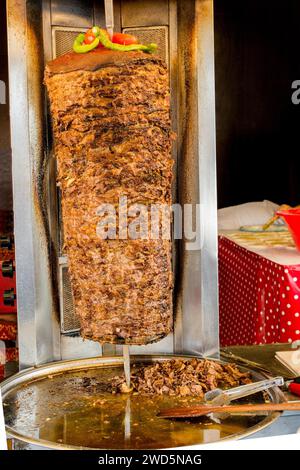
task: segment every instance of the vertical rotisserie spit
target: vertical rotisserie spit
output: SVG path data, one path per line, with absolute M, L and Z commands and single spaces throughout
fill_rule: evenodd
M 58 183 L 61 189 L 64 232 L 64 250 L 68 256 L 72 288 L 76 311 L 80 318 L 82 336 L 102 342 L 133 344 L 144 344 L 159 340 L 171 331 L 173 322 L 172 301 L 171 241 L 163 237 L 161 231 L 157 239 L 151 237 L 149 232 L 146 239 L 119 238 L 119 197 L 126 198 L 128 209 L 134 204 L 142 204 L 150 210 L 150 206 L 159 204 L 170 208 L 172 173 L 170 111 L 167 67 L 160 58 L 141 52 L 123 52 L 98 50 L 86 54 L 69 53 L 49 63 L 46 68 L 45 81 L 49 94 L 58 166 Z M 97 232 L 101 209 L 106 203 L 115 206 L 117 226 L 116 239 L 102 239 Z

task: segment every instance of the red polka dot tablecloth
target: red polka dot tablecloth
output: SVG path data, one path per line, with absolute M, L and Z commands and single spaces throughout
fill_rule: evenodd
M 280 264 L 240 245 L 225 236 L 219 236 L 219 292 L 220 314 L 220 341 L 222 346 L 279 343 L 293 342 L 300 339 L 300 263 L 289 265 Z

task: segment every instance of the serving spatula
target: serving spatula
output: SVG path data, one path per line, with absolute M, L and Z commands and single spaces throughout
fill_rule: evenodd
M 240 413 L 251 412 L 255 413 L 267 411 L 300 411 L 300 402 L 284 402 L 282 403 L 275 403 L 253 404 L 241 404 L 220 406 L 210 405 L 201 405 L 186 407 L 166 408 L 168 409 L 161 410 L 158 416 L 162 418 L 171 418 L 175 419 L 184 418 L 194 418 L 204 416 L 213 413 L 233 413 L 238 414 Z

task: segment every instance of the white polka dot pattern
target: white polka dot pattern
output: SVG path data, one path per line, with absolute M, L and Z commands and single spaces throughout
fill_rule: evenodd
M 284 266 L 277 264 L 237 244 L 225 237 L 219 236 L 219 293 L 220 315 L 220 338 L 221 346 L 289 342 L 299 339 L 300 325 L 300 265 Z

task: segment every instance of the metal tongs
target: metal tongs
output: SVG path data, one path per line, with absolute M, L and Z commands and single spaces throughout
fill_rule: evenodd
M 260 381 L 241 386 L 226 390 L 216 389 L 207 392 L 204 396 L 204 400 L 206 404 L 215 405 L 227 405 L 233 400 L 241 398 L 252 395 L 258 392 L 264 391 L 271 388 L 276 386 L 280 386 L 284 385 L 284 381 L 283 377 L 277 377 Z
M 231 413 L 246 414 L 255 412 L 255 414 L 265 413 L 269 411 L 289 409 L 300 409 L 300 403 L 283 403 L 245 404 L 230 405 L 231 401 L 251 395 L 261 391 L 265 391 L 273 387 L 285 385 L 283 377 L 277 377 L 264 380 L 230 389 L 226 390 L 216 389 L 209 391 L 204 395 L 204 404 L 187 407 L 181 407 L 165 409 L 159 412 L 158 416 L 164 418 L 188 418 L 197 417 L 209 414 L 213 420 L 218 420 L 227 418 Z

